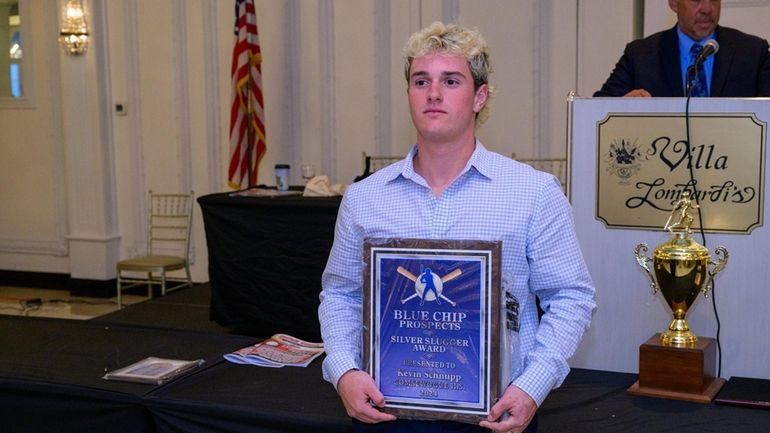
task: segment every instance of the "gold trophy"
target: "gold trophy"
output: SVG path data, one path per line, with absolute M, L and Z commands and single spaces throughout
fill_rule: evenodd
M 664 228 L 673 235 L 668 241 L 655 248 L 652 258 L 646 256 L 647 244 L 641 243 L 635 249 L 635 256 L 639 265 L 644 269 L 649 277 L 654 294 L 661 291 L 674 316 L 666 332 L 654 335 L 639 347 L 639 380 L 627 390 L 628 394 L 642 396 L 681 400 L 709 404 L 721 388 L 725 380 L 716 376 L 716 341 L 712 338 L 704 337 L 700 339 L 689 330 L 685 317 L 700 291 L 706 296 L 712 287 L 713 277 L 725 267 L 729 253 L 723 246 L 717 247 L 714 253 L 720 257 L 716 263 L 711 262 L 708 250 L 690 237 L 693 218 L 690 211 L 699 207 L 690 200 L 690 193 L 685 191 L 675 206 Z M 653 266 L 654 275 L 649 265 L 651 261 Z
M 712 286 L 712 278 L 725 267 L 728 259 L 728 251 L 723 245 L 716 248 L 714 253 L 720 257 L 717 262 L 711 262 L 708 249 L 694 241 L 690 236 L 693 219 L 690 211 L 699 207 L 689 199 L 689 191 L 684 191 L 681 198 L 674 207 L 664 228 L 673 234 L 668 241 L 656 247 L 651 258 L 645 255 L 649 247 L 644 243 L 638 244 L 635 249 L 635 256 L 638 263 L 646 272 L 649 277 L 654 294 L 660 291 L 673 313 L 674 318 L 670 324 L 667 331 L 661 334 L 660 339 L 664 345 L 679 346 L 690 346 L 696 343 L 698 339 L 690 330 L 685 319 L 686 314 L 700 292 L 707 296 Z M 649 266 L 649 262 L 653 262 L 654 276 Z M 710 264 L 714 266 L 712 271 L 708 271 Z

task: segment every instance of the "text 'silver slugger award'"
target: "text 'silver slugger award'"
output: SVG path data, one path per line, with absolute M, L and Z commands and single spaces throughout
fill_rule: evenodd
M 402 239 L 367 239 L 364 246 L 365 278 L 364 303 L 364 365 L 385 397 L 385 411 L 404 418 L 453 420 L 475 424 L 486 417 L 499 395 L 500 385 L 500 242 Z M 510 363 L 510 357 L 503 356 L 502 363 Z
M 690 237 L 693 220 L 692 211 L 698 207 L 689 197 L 689 192 L 685 191 L 674 207 L 664 227 L 672 234 L 669 240 L 656 247 L 651 258 L 645 255 L 649 247 L 644 243 L 638 244 L 635 249 L 636 261 L 648 274 L 654 294 L 660 291 L 673 314 L 673 318 L 666 331 L 653 337 L 640 347 L 639 381 L 629 389 L 629 393 L 634 394 L 686 400 L 706 403 L 711 401 L 724 381 L 715 377 L 715 340 L 708 338 L 699 338 L 690 331 L 685 316 L 700 292 L 707 295 L 713 284 L 713 277 L 724 268 L 728 259 L 728 250 L 721 246 L 716 248 L 715 253 L 720 259 L 712 263 L 708 250 Z

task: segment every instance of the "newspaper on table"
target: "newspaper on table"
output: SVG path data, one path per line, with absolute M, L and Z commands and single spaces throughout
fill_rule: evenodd
M 323 343 L 308 342 L 286 334 L 275 334 L 269 338 L 252 345 L 224 355 L 225 359 L 233 363 L 254 365 L 277 368 L 285 366 L 292 366 L 305 367 L 324 352 Z

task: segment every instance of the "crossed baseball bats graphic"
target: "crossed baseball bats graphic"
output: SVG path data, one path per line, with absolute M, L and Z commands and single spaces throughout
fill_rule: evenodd
M 462 274 L 460 267 L 440 278 L 442 284 L 446 282 L 456 278 Z M 397 266 L 397 272 L 407 278 L 416 283 L 418 279 L 416 276 L 401 266 Z M 416 297 L 420 295 L 416 291 L 415 293 L 406 298 L 402 299 L 401 302 L 403 304 Z M 457 304 L 442 294 L 438 296 L 453 306 L 453 308 Z

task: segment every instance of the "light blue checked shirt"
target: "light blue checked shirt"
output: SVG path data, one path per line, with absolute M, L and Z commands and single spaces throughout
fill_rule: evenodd
M 336 386 L 340 377 L 350 369 L 362 368 L 362 325 L 363 241 L 366 237 L 502 241 L 502 259 L 503 289 L 519 300 L 519 335 L 510 335 L 511 347 L 511 381 L 534 399 L 539 406 L 551 390 L 561 384 L 569 371 L 568 358 L 572 356 L 590 322 L 594 308 L 594 287 L 584 262 L 574 231 L 571 208 L 555 178 L 504 156 L 488 151 L 477 140 L 475 150 L 460 175 L 436 198 L 426 182 L 414 169 L 412 161 L 418 149 L 414 146 L 405 159 L 380 170 L 364 180 L 353 184 L 346 191 L 338 214 L 334 242 L 323 277 L 319 318 L 327 356 L 323 364 L 324 378 Z M 540 298 L 545 314 L 538 323 L 535 294 Z

